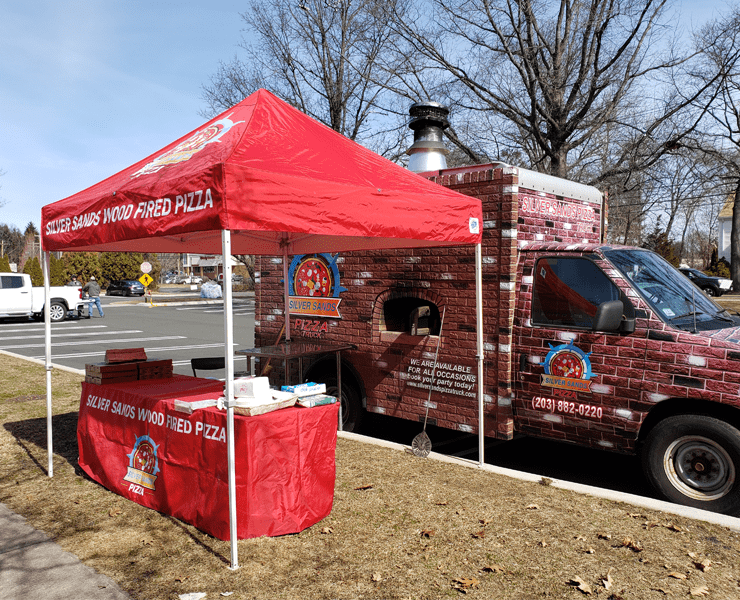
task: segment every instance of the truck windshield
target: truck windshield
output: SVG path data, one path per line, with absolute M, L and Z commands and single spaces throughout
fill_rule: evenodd
M 688 279 L 663 258 L 649 250 L 629 249 L 604 250 L 605 257 L 641 292 L 643 297 L 661 319 L 675 327 L 686 330 L 693 330 L 696 322 L 696 330 L 710 330 L 736 326 L 740 325 L 740 319 L 732 316 L 712 301 Z

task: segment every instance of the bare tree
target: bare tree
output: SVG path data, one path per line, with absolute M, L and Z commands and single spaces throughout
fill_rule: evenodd
M 708 108 L 700 107 L 705 117 L 700 131 L 681 140 L 681 146 L 686 149 L 705 153 L 718 167 L 719 174 L 715 177 L 715 194 L 722 199 L 734 192 L 735 198 L 733 210 L 731 242 L 731 273 L 735 288 L 740 290 L 740 204 L 737 200 L 740 196 L 740 7 L 736 6 L 729 13 L 704 27 L 699 34 L 703 51 L 703 62 L 693 75 L 696 80 L 706 79 L 707 73 L 720 72 L 722 76 L 718 94 Z
M 472 121 L 478 121 L 476 140 L 458 135 L 457 143 L 465 145 L 470 155 L 499 154 L 504 149 L 524 151 L 532 168 L 599 183 L 633 171 L 647 160 L 654 160 L 665 151 L 665 142 L 678 137 L 695 121 L 682 122 L 679 129 L 675 116 L 716 84 L 717 76 L 711 77 L 686 97 L 673 93 L 675 71 L 686 64 L 689 55 L 676 54 L 667 34 L 676 29 L 663 23 L 667 0 L 428 0 L 413 18 L 396 19 L 395 24 L 408 42 L 399 54 L 422 65 L 397 69 L 405 77 L 395 90 L 413 96 L 428 92 L 434 75 L 439 79 L 434 91 Z M 611 129 L 611 149 L 608 162 L 593 172 L 593 161 L 601 149 L 602 133 Z M 427 76 L 418 75 L 425 68 Z
M 383 5 L 394 0 L 251 0 L 248 11 L 241 15 L 255 41 L 243 36 L 240 46 L 246 53 L 245 61 L 235 57 L 230 63 L 223 63 L 209 85 L 204 86 L 204 97 L 209 107 L 207 114 L 215 114 L 233 105 L 261 86 L 269 89 L 297 108 L 353 140 L 360 138 L 367 133 L 375 111 L 378 98 L 384 91 L 383 74 L 375 69 L 382 61 L 382 56 L 394 42 L 394 33 L 385 19 Z

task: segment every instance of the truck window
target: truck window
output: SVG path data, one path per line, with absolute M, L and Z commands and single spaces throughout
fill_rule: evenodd
M 707 297 L 688 279 L 663 258 L 648 250 L 629 248 L 605 250 L 604 255 L 639 292 L 658 317 L 672 326 L 688 331 L 707 331 L 733 327 L 737 327 L 740 323 L 737 317 L 731 315 Z
M 532 298 L 532 323 L 539 325 L 552 325 L 568 327 L 591 328 L 599 304 L 607 301 L 620 299 L 619 289 L 598 266 L 590 260 L 580 257 L 546 257 L 538 260 L 535 267 L 534 286 Z
M 15 289 L 23 287 L 23 281 L 22 277 L 14 276 L 0 276 L 0 289 Z
M 437 306 L 433 303 L 417 297 L 404 297 L 400 298 L 391 298 L 385 301 L 383 305 L 384 331 L 407 333 L 414 335 L 438 335 L 440 322 L 440 312 Z

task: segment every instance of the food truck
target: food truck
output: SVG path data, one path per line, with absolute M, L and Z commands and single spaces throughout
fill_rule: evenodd
M 354 347 L 342 353 L 341 379 L 344 429 L 357 430 L 366 411 L 394 416 L 470 433 L 478 433 L 477 386 L 483 386 L 485 436 L 506 440 L 519 433 L 623 453 L 640 453 L 646 478 L 666 500 L 729 514 L 740 514 L 740 317 L 718 306 L 667 261 L 646 249 L 605 244 L 606 202 L 597 188 L 498 163 L 428 171 L 419 175 L 483 201 L 482 250 L 484 377 L 478 382 L 476 343 L 475 250 L 469 247 L 410 250 L 381 250 L 287 257 L 291 340 Z M 256 346 L 271 346 L 282 338 L 285 320 L 283 257 L 262 258 L 256 270 Z M 303 381 L 320 381 L 337 391 L 336 362 L 334 355 L 304 360 L 298 378 Z

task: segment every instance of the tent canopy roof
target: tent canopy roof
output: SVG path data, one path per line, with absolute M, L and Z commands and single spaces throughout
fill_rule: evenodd
M 480 201 L 441 187 L 385 159 L 314 120 L 264 90 L 259 90 L 232 108 L 145 159 L 75 195 L 42 208 L 42 243 L 46 251 L 68 250 L 221 253 L 221 230 L 230 230 L 233 254 L 298 254 L 312 252 L 383 248 L 473 244 L 480 242 L 482 214 Z

